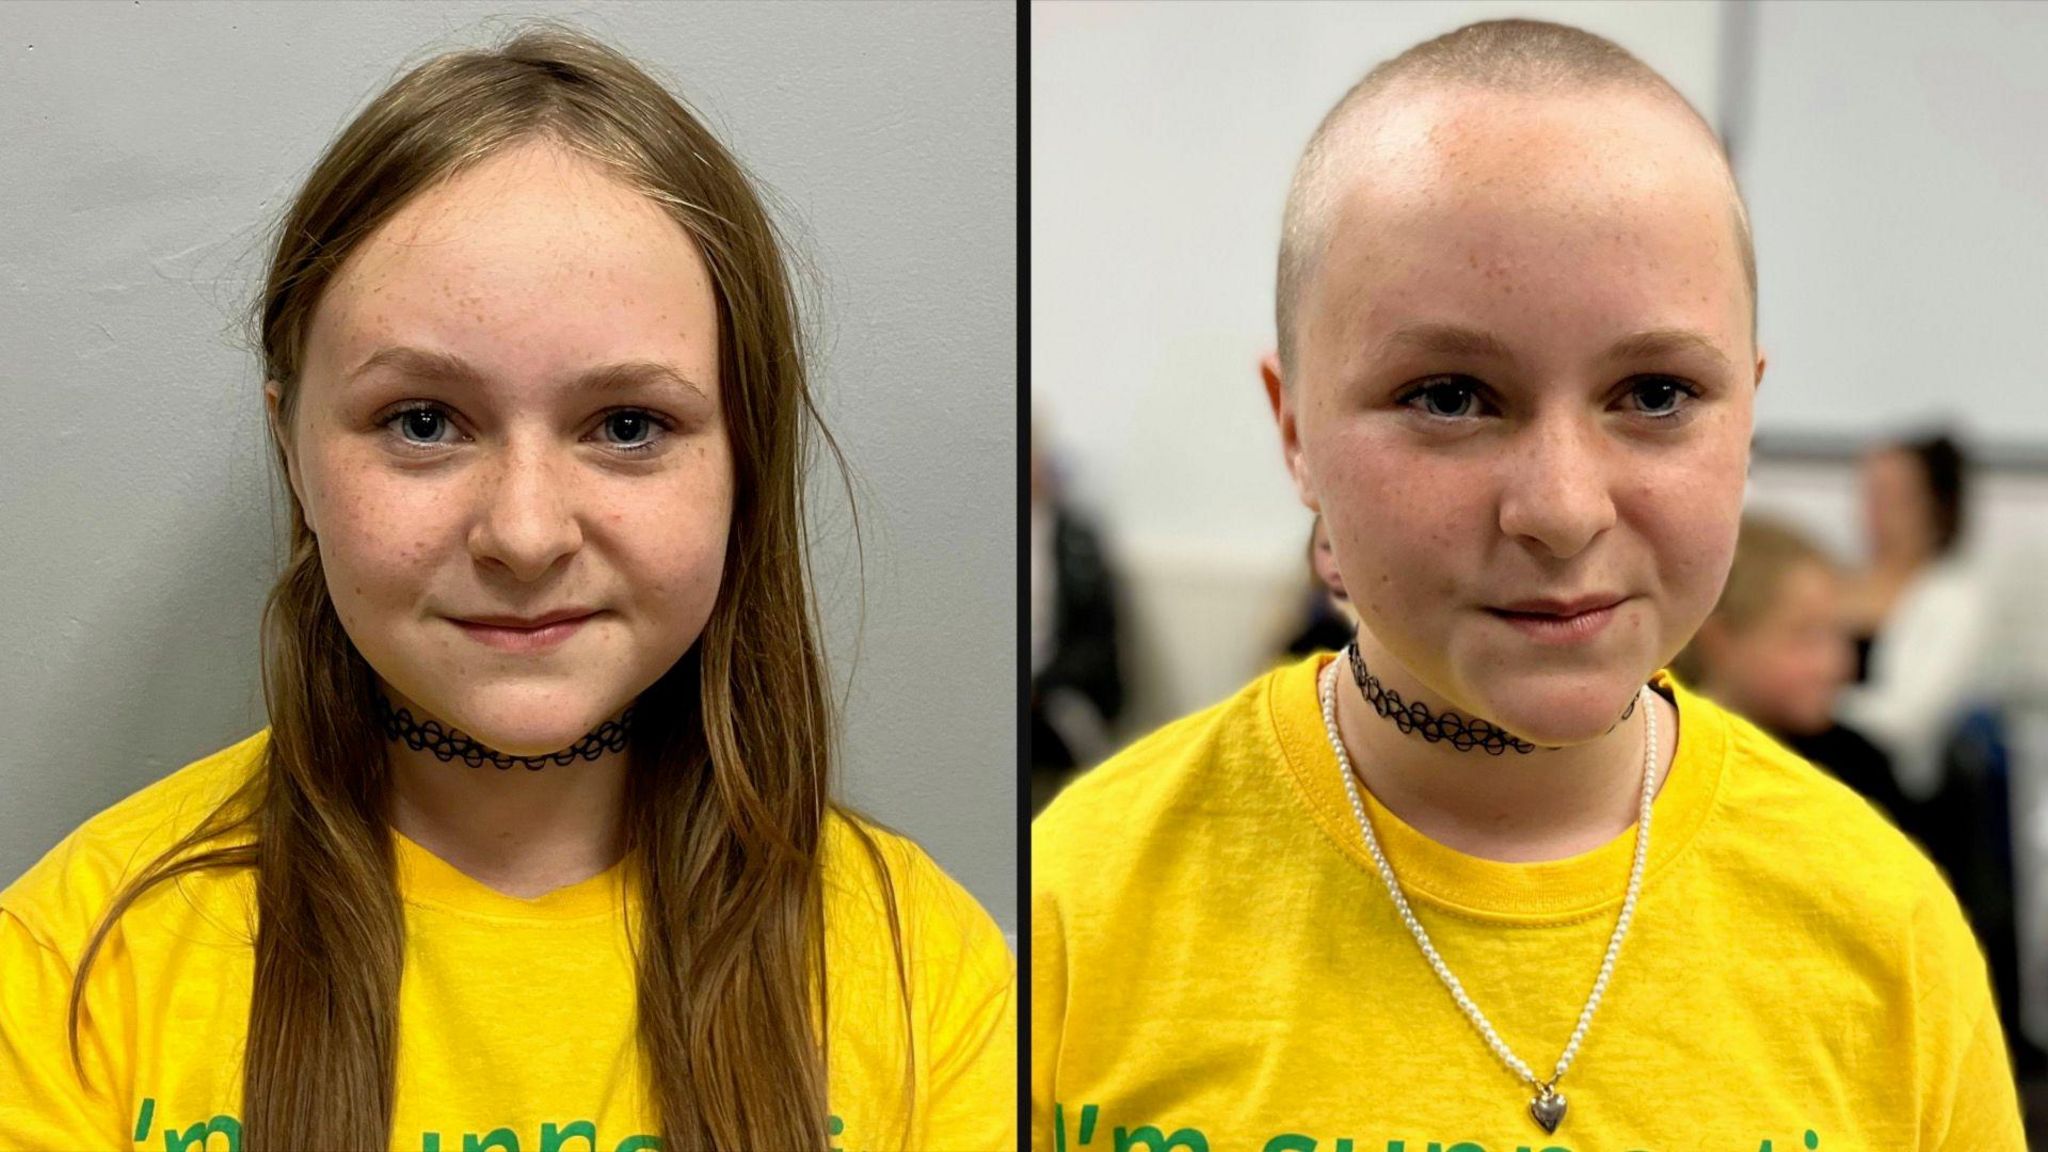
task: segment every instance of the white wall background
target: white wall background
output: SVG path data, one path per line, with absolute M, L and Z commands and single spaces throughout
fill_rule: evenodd
M 1759 252 L 1761 337 L 1772 362 L 1757 408 L 1760 430 L 1873 436 L 1932 415 L 1949 418 L 1983 444 L 2047 447 L 2048 443 L 2048 206 L 2048 5 L 2033 3 L 1774 3 L 1756 4 L 1753 106 L 1736 156 Z
M 10 880 L 79 821 L 138 787 L 263 725 L 256 645 L 258 611 L 274 570 L 271 482 L 257 369 L 232 324 L 262 275 L 261 229 L 280 211 L 328 140 L 384 85 L 430 53 L 488 41 L 515 16 L 547 14 L 570 18 L 660 70 L 776 193 L 821 279 L 820 386 L 829 417 L 863 482 L 867 613 L 848 705 L 846 790 L 853 802 L 917 838 L 1013 932 L 1016 883 L 1016 19 L 1004 4 L 241 3 L 203 4 L 0 4 L 0 533 L 0 885 Z M 857 603 L 841 509 L 828 511 L 825 564 L 836 674 L 851 670 Z

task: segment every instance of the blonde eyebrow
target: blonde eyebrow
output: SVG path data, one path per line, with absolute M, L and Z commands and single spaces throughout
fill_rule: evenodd
M 1505 341 L 1488 331 L 1440 322 L 1417 322 L 1400 327 L 1386 338 L 1385 346 L 1401 345 L 1421 352 L 1452 357 L 1513 361 L 1516 357 Z M 1729 366 L 1726 355 L 1704 334 L 1686 329 L 1653 329 L 1630 334 L 1613 343 L 1603 356 L 1608 361 L 1644 360 L 1679 352 L 1694 352 L 1708 356 L 1724 367 Z
M 442 381 L 482 387 L 489 378 L 473 365 L 453 354 L 405 346 L 389 346 L 378 350 L 343 376 L 350 384 L 377 369 L 389 370 L 407 378 L 429 381 Z M 709 393 L 672 366 L 658 361 L 632 360 L 603 365 L 583 371 L 572 382 L 573 387 L 602 393 L 617 392 L 650 385 L 683 388 L 709 400 Z
M 1710 357 L 1724 368 L 1730 366 L 1726 355 L 1705 335 L 1695 331 L 1683 329 L 1656 329 L 1636 333 L 1615 342 L 1608 351 L 1607 360 L 1633 360 L 1650 359 L 1675 353 L 1694 352 Z
M 1439 322 L 1414 322 L 1398 328 L 1386 338 L 1385 346 L 1401 345 L 1421 352 L 1454 357 L 1513 361 L 1515 357 L 1504 341 L 1488 331 Z

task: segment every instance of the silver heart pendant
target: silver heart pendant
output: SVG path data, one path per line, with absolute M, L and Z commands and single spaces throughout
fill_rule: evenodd
M 1551 1089 L 1546 1089 L 1532 1101 L 1529 1107 L 1530 1114 L 1546 1133 L 1554 1133 L 1565 1114 L 1567 1103 L 1565 1097 Z

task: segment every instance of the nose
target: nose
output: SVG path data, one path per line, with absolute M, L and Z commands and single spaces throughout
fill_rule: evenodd
M 1561 415 L 1540 418 L 1519 432 L 1509 447 L 1500 508 L 1500 526 L 1504 533 L 1559 560 L 1574 557 L 1617 520 L 1610 480 L 1606 445 L 1598 428 L 1587 428 L 1583 420 Z
M 582 534 L 575 507 L 573 462 L 558 459 L 559 452 L 539 443 L 507 445 L 483 470 L 476 495 L 477 511 L 467 541 L 476 560 L 501 565 L 522 582 L 536 581 L 564 557 L 572 554 L 581 546 Z

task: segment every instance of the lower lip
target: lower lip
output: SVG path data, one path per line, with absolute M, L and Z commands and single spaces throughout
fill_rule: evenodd
M 1609 606 L 1567 617 L 1520 614 L 1489 609 L 1490 614 L 1515 628 L 1525 636 L 1540 643 L 1558 645 L 1571 645 L 1589 642 L 1605 631 L 1621 606 L 1619 602 Z
M 593 616 L 586 616 L 529 629 L 500 627 L 476 624 L 459 620 L 454 622 L 471 638 L 484 645 L 508 652 L 525 653 L 541 651 L 558 645 L 582 628 Z

